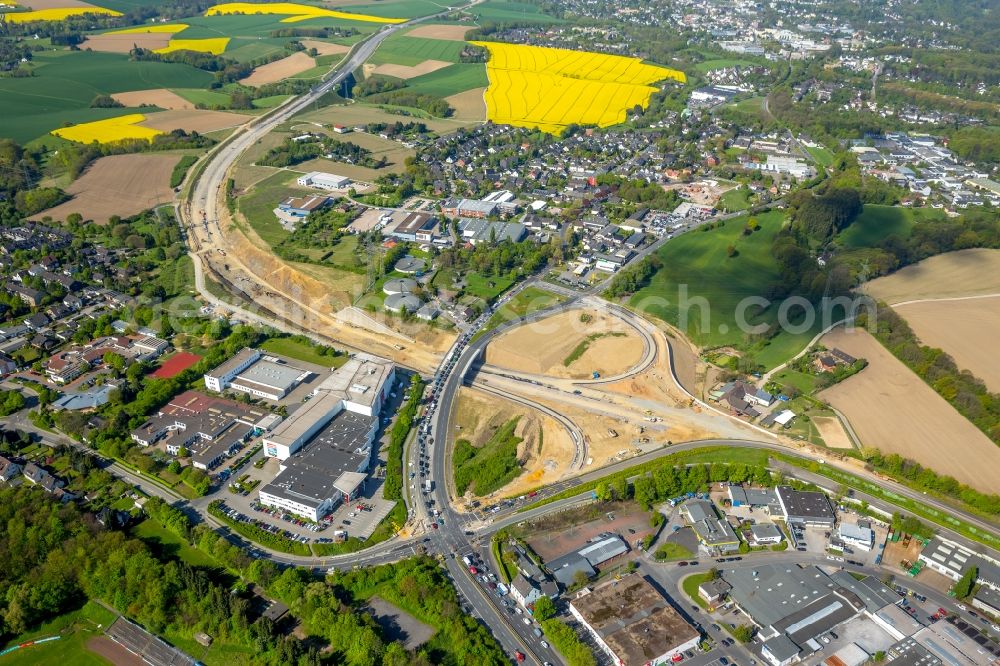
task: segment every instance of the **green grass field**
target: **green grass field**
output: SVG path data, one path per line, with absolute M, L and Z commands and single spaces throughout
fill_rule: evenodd
M 480 447 L 475 447 L 467 440 L 461 439 L 456 442 L 453 457 L 455 484 L 460 496 L 470 488 L 475 495 L 482 496 L 501 488 L 519 475 L 521 471 L 517 458 L 517 448 L 522 439 L 514 434 L 519 418 L 514 418 L 504 424 Z
M 88 601 L 82 608 L 57 617 L 33 630 L 20 635 L 8 643 L 7 647 L 36 639 L 58 635 L 61 639 L 17 650 L 0 658 L 0 662 L 7 666 L 37 666 L 41 665 L 56 666 L 71 664 L 75 666 L 104 666 L 111 663 L 87 649 L 86 644 L 88 640 L 102 634 L 102 630 L 115 620 L 116 615 L 94 602 Z
M 697 344 L 704 347 L 728 345 L 747 347 L 747 338 L 737 321 L 738 308 L 750 297 L 761 297 L 780 277 L 771 255 L 771 243 L 784 222 L 782 212 L 771 211 L 756 216 L 762 228 L 748 237 L 742 234 L 747 218 L 739 217 L 727 221 L 723 227 L 704 232 L 690 231 L 668 242 L 657 253 L 663 264 L 648 286 L 632 296 L 631 305 L 641 311 L 653 315 L 681 329 Z M 795 334 L 782 331 L 763 345 L 752 350 L 758 362 L 769 368 L 779 364 L 801 349 L 820 328 L 817 321 L 809 330 Z M 772 324 L 777 321 L 778 303 L 771 303 L 765 310 L 752 304 L 745 311 L 744 321 L 751 326 Z M 728 245 L 736 246 L 738 256 L 727 257 Z M 681 296 L 686 288 L 688 308 L 681 308 Z
M 175 534 L 166 529 L 158 522 L 152 519 L 146 519 L 132 528 L 131 533 L 151 545 L 154 551 L 159 551 L 160 556 L 176 557 L 192 566 L 215 568 L 219 566 L 218 562 L 208 554 L 192 546 Z
M 748 198 L 751 192 L 745 187 L 738 188 L 729 190 L 722 195 L 716 207 L 731 212 L 746 210 L 750 205 Z
M 414 18 L 438 13 L 444 9 L 446 5 L 430 0 L 388 0 L 356 5 L 351 5 L 335 8 L 340 11 L 392 18 Z
M 834 154 L 828 149 L 819 145 L 818 147 L 807 147 L 806 150 L 815 162 L 819 165 L 825 167 L 832 165 L 834 160 Z
M 837 237 L 838 244 L 847 249 L 856 249 L 873 247 L 886 238 L 895 235 L 905 238 L 909 236 L 916 221 L 925 221 L 944 220 L 944 215 L 940 210 L 931 208 L 911 208 L 866 204 L 862 213 L 854 222 Z
M 475 88 L 486 87 L 489 82 L 487 77 L 485 63 L 458 63 L 427 74 L 410 79 L 407 84 L 406 91 L 417 92 L 442 97 L 446 97 Z
M 349 358 L 343 354 L 335 356 L 321 355 L 313 345 L 289 338 L 271 338 L 261 344 L 260 348 L 266 351 L 293 359 L 329 368 L 339 367 L 345 363 Z
M 481 21 L 494 21 L 501 22 L 506 21 L 552 23 L 564 23 L 564 20 L 544 14 L 540 10 L 538 6 L 524 2 L 497 0 L 490 0 L 470 8 L 467 12 Z
M 26 143 L 68 123 L 88 122 L 135 112 L 128 109 L 90 109 L 90 104 L 97 95 L 155 88 L 205 88 L 214 79 L 212 74 L 183 64 L 156 62 L 132 62 L 124 55 L 94 52 L 42 51 L 34 55 L 34 76 L 22 78 L 0 78 L 0 107 L 3 111 L 3 121 L 0 125 L 0 136 L 7 136 L 21 143 Z
M 752 67 L 757 63 L 747 60 L 724 58 L 719 58 L 702 61 L 694 66 L 695 70 L 702 73 L 708 72 L 714 70 L 737 66 L 741 66 Z
M 262 38 L 263 42 L 271 38 L 272 31 L 294 27 L 295 24 L 280 23 L 287 16 L 275 14 L 258 14 L 256 15 L 235 15 L 197 16 L 186 18 L 182 21 L 191 26 L 182 33 L 183 38 L 200 38 L 227 37 L 240 40 L 246 40 Z M 372 33 L 381 27 L 377 24 L 323 17 L 311 19 L 299 25 L 310 28 L 331 27 L 350 27 L 366 35 Z M 283 41 L 288 41 L 283 38 L 274 38 Z
M 230 96 L 225 93 L 207 90 L 191 88 L 178 88 L 171 91 L 195 105 L 202 104 L 210 108 L 216 106 L 224 108 L 228 106 L 230 101 Z
M 273 212 L 279 202 L 289 196 L 296 196 L 306 191 L 295 184 L 298 173 L 287 171 L 279 171 L 254 186 L 250 193 L 237 199 L 239 210 L 264 241 L 273 246 L 286 239 L 289 234 L 278 221 Z
M 460 62 L 460 54 L 465 46 L 464 42 L 416 37 L 403 35 L 389 38 L 383 42 L 370 60 L 374 64 L 392 63 L 410 66 L 414 66 L 426 60 L 436 60 L 456 63 Z

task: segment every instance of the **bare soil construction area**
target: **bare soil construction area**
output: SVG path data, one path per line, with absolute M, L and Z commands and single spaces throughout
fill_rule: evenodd
M 170 187 L 170 177 L 174 167 L 180 159 L 180 155 L 172 154 L 141 153 L 102 157 L 92 164 L 83 175 L 65 190 L 74 197 L 69 201 L 35 215 L 32 219 L 41 219 L 46 216 L 61 221 L 74 212 L 103 225 L 113 215 L 128 217 L 152 207 L 172 201 L 174 193 Z
M 475 88 L 444 98 L 454 110 L 453 118 L 462 120 L 485 121 L 487 112 L 487 109 L 484 97 L 485 88 Z
M 853 448 L 850 438 L 837 417 L 825 417 L 813 416 L 812 420 L 824 442 L 829 448 L 844 449 L 849 449 Z
M 218 111 L 196 110 L 172 110 L 149 114 L 141 124 L 143 126 L 167 132 L 177 129 L 182 129 L 189 132 L 194 131 L 202 134 L 214 131 L 233 127 L 245 123 L 249 118 L 245 115 Z
M 486 348 L 486 363 L 510 370 L 563 378 L 590 378 L 595 371 L 604 376 L 614 375 L 625 371 L 637 364 L 643 357 L 643 341 L 634 329 L 617 318 L 595 310 L 574 309 L 517 328 L 500 336 Z
M 195 110 L 195 105 L 189 101 L 169 90 L 163 88 L 116 93 L 111 96 L 126 107 L 137 107 L 148 105 L 170 110 Z
M 819 396 L 844 413 L 864 445 L 875 447 L 887 453 L 896 453 L 980 490 L 992 493 L 1000 476 L 1000 449 L 981 432 L 865 331 L 857 329 L 850 333 L 839 329 L 823 337 L 822 342 L 828 348 L 837 347 L 858 358 L 866 358 L 870 364 L 862 372 L 822 392 Z
M 520 495 L 526 490 L 557 481 L 565 475 L 572 461 L 574 448 L 571 438 L 564 428 L 553 419 L 531 408 L 464 386 L 459 392 L 452 420 L 452 431 L 456 439 L 466 439 L 476 446 L 484 444 L 496 430 L 512 419 L 520 417 L 514 434 L 523 439 L 518 448 L 518 458 L 524 473 L 497 492 L 498 496 Z
M 300 51 L 281 59 L 256 68 L 249 76 L 241 80 L 242 84 L 255 87 L 284 80 L 297 74 L 311 69 L 316 66 L 316 61 L 304 52 Z
M 300 41 L 306 49 L 316 49 L 317 54 L 321 56 L 326 55 L 334 55 L 347 53 L 350 51 L 350 47 L 344 45 L 316 40 L 307 40 L 305 39 Z
M 924 345 L 942 349 L 952 357 L 960 368 L 968 371 L 984 381 L 991 391 L 1000 391 L 1000 356 L 996 352 L 997 332 L 1000 328 L 1000 295 L 966 300 L 932 301 L 913 303 L 898 306 L 894 309 L 903 316 Z
M 150 50 L 165 48 L 168 44 L 173 35 L 169 33 L 136 33 L 132 34 L 108 34 L 89 36 L 80 46 L 81 50 L 90 49 L 94 51 L 128 54 L 135 47 Z
M 455 41 L 465 41 L 465 36 L 473 26 L 453 25 L 432 24 L 419 26 L 406 33 L 407 36 L 414 37 L 421 37 L 431 39 L 437 39 Z
M 891 275 L 879 278 L 866 284 L 864 290 L 873 297 L 891 304 L 922 299 L 954 298 L 977 295 L 1000 293 L 1000 249 L 984 249 L 980 248 L 957 251 L 935 256 L 904 268 Z
M 450 66 L 452 63 L 444 61 L 434 60 L 426 60 L 414 66 L 408 66 L 396 64 L 382 64 L 372 70 L 372 73 L 382 75 L 390 76 L 403 79 L 410 79 Z

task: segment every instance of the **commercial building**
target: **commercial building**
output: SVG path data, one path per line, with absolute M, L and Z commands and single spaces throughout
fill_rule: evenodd
M 774 523 L 760 523 L 750 526 L 751 536 L 755 544 L 762 545 L 778 544 L 782 541 L 783 537 L 781 530 Z
M 578 550 L 548 561 L 545 566 L 552 572 L 556 581 L 562 585 L 567 586 L 573 583 L 579 572 L 583 572 L 589 579 L 596 574 L 595 568 L 612 559 L 629 552 L 629 546 L 622 538 L 617 535 L 605 533 L 597 537 L 586 546 Z
M 990 587 L 983 585 L 976 592 L 972 602 L 973 606 L 995 617 L 1000 618 L 1000 593 Z
M 782 517 L 788 522 L 833 529 L 836 519 L 836 514 L 832 505 L 826 495 L 822 492 L 802 491 L 795 490 L 787 486 L 778 486 L 776 490 Z
M 725 519 L 719 517 L 712 502 L 707 500 L 693 499 L 683 505 L 681 512 L 688 520 L 700 543 L 709 551 L 728 552 L 739 550 L 740 538 Z
M 244 348 L 232 357 L 204 375 L 205 386 L 209 390 L 221 393 L 228 385 L 231 380 L 258 360 L 262 356 L 258 349 Z
M 886 605 L 886 599 L 893 599 L 888 589 L 879 589 L 875 581 L 864 582 L 829 576 L 816 566 L 776 565 L 755 565 L 722 571 L 722 578 L 732 586 L 729 596 L 739 610 L 757 626 L 763 643 L 762 654 L 773 666 L 784 666 L 820 649 L 819 637 L 860 614 Z
M 287 511 L 317 522 L 344 500 L 348 501 L 363 489 L 371 459 L 371 451 L 378 422 L 376 417 L 341 410 L 314 435 L 306 445 L 280 465 L 278 475 L 259 490 L 259 501 L 267 506 L 279 507 Z
M 977 570 L 977 582 L 1000 592 L 1000 567 L 996 561 L 974 552 L 958 544 L 945 540 L 940 537 L 934 537 L 923 549 L 917 558 L 928 567 L 956 581 L 960 579 L 966 570 L 974 566 Z
M 423 243 L 431 243 L 439 234 L 439 223 L 437 217 L 426 213 L 410 212 L 399 223 L 388 227 L 384 231 L 385 235 L 405 241 Z
M 350 178 L 328 173 L 315 171 L 305 174 L 297 179 L 297 184 L 303 187 L 309 187 L 326 190 L 340 190 L 348 188 L 352 182 Z
M 697 646 L 700 639 L 700 633 L 681 616 L 653 586 L 640 576 L 632 575 L 621 581 L 605 585 L 570 602 L 570 612 L 590 633 L 598 646 L 619 666 L 655 666 L 670 662 L 672 657 Z
M 774 489 L 770 488 L 756 489 L 758 488 L 744 488 L 739 486 L 731 485 L 728 488 L 728 495 L 734 507 L 747 506 L 753 508 L 766 508 L 771 515 L 781 515 L 781 507 Z
M 392 361 L 358 353 L 338 368 L 313 391 L 313 397 L 302 405 L 264 438 L 266 455 L 285 460 L 301 448 L 341 411 L 347 411 L 371 417 L 377 416 L 384 402 L 388 389 L 395 379 L 395 370 Z
M 982 636 L 978 628 L 950 616 L 946 621 L 941 621 L 927 626 L 912 637 L 930 653 L 950 666 L 993 666 L 1000 661 L 1000 647 L 991 640 Z
M 481 219 L 461 219 L 459 223 L 459 229 L 462 240 L 475 245 L 486 242 L 500 242 L 504 241 L 519 242 L 527 236 L 527 231 L 523 224 L 504 222 L 492 222 Z
M 908 637 L 901 640 L 891 646 L 886 652 L 886 663 L 890 663 L 894 666 L 941 666 L 942 662 L 939 658 L 929 652 L 912 637 Z
M 722 579 L 718 578 L 713 580 L 701 583 L 698 588 L 698 593 L 701 598 L 709 604 L 713 604 L 721 600 L 728 595 L 731 586 Z
M 845 523 L 839 524 L 838 533 L 841 540 L 846 544 L 869 552 L 874 547 L 874 532 L 868 525 Z

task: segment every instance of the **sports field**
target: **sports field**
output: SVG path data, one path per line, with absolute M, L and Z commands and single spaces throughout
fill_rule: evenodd
M 746 298 L 763 296 L 780 278 L 771 254 L 772 241 L 783 223 L 782 212 L 772 211 L 756 215 L 761 228 L 748 237 L 742 234 L 748 218 L 740 216 L 726 221 L 723 227 L 705 231 L 691 231 L 669 241 L 657 253 L 663 265 L 648 285 L 632 297 L 631 305 L 657 317 L 685 332 L 694 343 L 702 347 L 731 345 L 741 348 L 749 346 L 755 359 L 767 368 L 774 367 L 799 352 L 821 328 L 817 323 L 804 332 L 793 333 L 782 331 L 765 343 L 756 342 L 742 331 L 737 321 L 737 309 Z M 744 313 L 749 325 L 772 325 L 777 321 L 778 303 L 771 303 L 764 310 L 751 303 Z M 738 254 L 733 257 L 726 256 L 729 244 L 736 247 Z M 689 307 L 682 307 L 685 296 Z
M 595 125 L 604 127 L 624 122 L 628 110 L 636 106 L 645 107 L 656 88 L 652 84 L 668 79 L 683 83 L 687 80 L 682 72 L 644 63 L 640 59 L 580 51 L 493 42 L 471 42 L 491 52 L 487 68 L 490 84 L 486 94 L 489 119 L 493 122 L 538 129 L 555 135 L 571 124 Z

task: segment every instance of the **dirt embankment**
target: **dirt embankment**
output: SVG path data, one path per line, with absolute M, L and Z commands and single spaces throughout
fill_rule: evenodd
M 520 418 L 514 434 L 523 439 L 518 448 L 518 459 L 523 470 L 521 475 L 495 494 L 499 496 L 510 496 L 519 495 L 528 490 L 557 481 L 568 473 L 573 458 L 574 448 L 572 440 L 566 430 L 555 420 L 531 408 L 470 388 L 462 387 L 459 392 L 452 420 L 452 429 L 455 439 L 466 439 L 478 446 L 486 442 L 498 428 L 514 418 Z
M 644 348 L 642 339 L 633 328 L 616 317 L 591 309 L 575 309 L 556 314 L 539 321 L 521 326 L 501 335 L 486 348 L 486 362 L 497 367 L 516 371 L 562 378 L 590 378 L 595 371 L 602 376 L 616 375 L 636 365 L 642 358 Z

